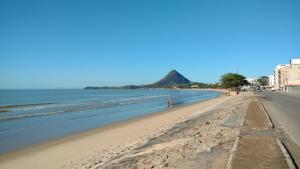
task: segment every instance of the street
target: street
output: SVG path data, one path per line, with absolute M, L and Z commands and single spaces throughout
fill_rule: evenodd
M 263 92 L 257 93 L 259 97 L 260 96 L 263 103 L 274 124 L 278 131 L 284 131 L 280 133 L 284 135 L 282 137 L 284 142 L 291 153 L 294 159 L 298 166 L 300 161 L 300 130 L 299 132 L 300 126 L 300 96 L 287 94 L 278 92 Z

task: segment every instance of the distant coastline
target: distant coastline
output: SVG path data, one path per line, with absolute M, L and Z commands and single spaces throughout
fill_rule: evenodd
M 109 86 L 104 86 L 100 87 L 94 86 L 88 86 L 83 89 L 135 89 L 142 88 L 146 88 L 146 87 L 134 85 L 128 85 L 126 86 L 115 87 Z
M 209 84 L 198 82 L 193 82 L 191 81 L 175 70 L 172 70 L 164 77 L 160 80 L 154 83 L 145 85 L 128 85 L 116 87 L 108 86 L 99 86 L 101 87 L 95 86 L 88 86 L 83 89 L 158 89 L 207 89 L 217 91 L 221 90 L 222 91 L 224 90 L 219 88 L 221 88 L 221 87 L 219 83 L 213 83 Z

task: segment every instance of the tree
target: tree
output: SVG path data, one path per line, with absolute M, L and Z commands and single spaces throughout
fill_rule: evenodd
M 243 86 L 249 84 L 245 77 L 242 75 L 235 73 L 227 73 L 221 76 L 221 82 L 222 86 L 228 89 L 229 88 L 237 91 L 240 86 Z
M 264 76 L 261 76 L 258 80 L 257 78 L 257 82 L 262 86 L 267 86 L 268 84 L 268 77 Z

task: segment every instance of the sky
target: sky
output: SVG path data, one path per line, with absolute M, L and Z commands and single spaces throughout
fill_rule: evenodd
M 167 74 L 170 70 L 175 69 L 192 81 L 203 82 L 217 82 L 222 74 L 229 72 L 239 73 L 247 77 L 255 77 L 271 74 L 277 64 L 289 63 L 290 58 L 300 58 L 300 0 L 152 0 L 35 0 L 0 0 L 0 89 L 37 89 L 82 88 L 86 86 L 116 86 L 132 84 L 146 84 L 155 82 Z

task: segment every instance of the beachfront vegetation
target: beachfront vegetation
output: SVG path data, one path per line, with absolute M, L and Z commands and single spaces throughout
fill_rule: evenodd
M 245 76 L 235 73 L 227 73 L 221 76 L 221 81 L 220 79 L 222 87 L 233 90 L 237 91 L 239 87 L 243 86 L 248 84 L 248 82 L 245 77 Z
M 221 88 L 223 87 L 219 84 L 221 83 L 203 83 L 197 82 L 193 82 L 191 83 L 182 85 L 170 86 L 169 87 L 169 88 L 173 88 L 188 89 L 198 89 L 196 88 L 200 89 L 215 88 Z

